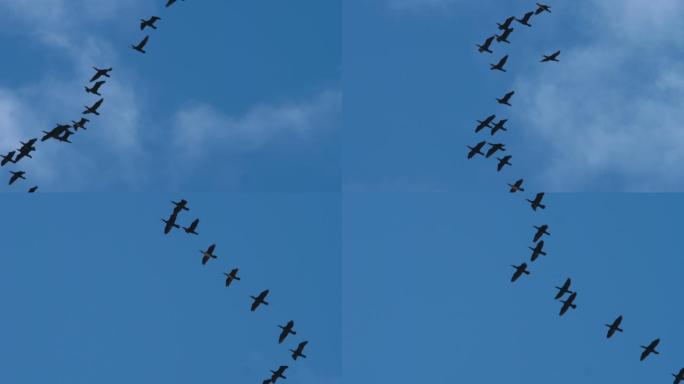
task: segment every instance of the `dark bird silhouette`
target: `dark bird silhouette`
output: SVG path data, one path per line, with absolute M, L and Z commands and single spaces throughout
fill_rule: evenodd
M 291 350 L 291 349 L 288 351 L 292 352 L 292 359 L 296 361 L 298 357 L 306 358 L 306 355 L 302 354 L 305 347 L 308 343 L 308 341 L 302 341 L 304 342 L 300 342 L 295 350 Z
M 147 27 L 149 27 L 153 29 L 158 29 L 156 28 L 155 23 L 159 20 L 161 20 L 161 18 L 156 16 L 153 16 L 146 20 L 144 19 L 139 19 L 141 20 L 140 29 L 143 30 Z
M 529 24 L 529 21 L 534 13 L 533 11 L 525 13 L 525 14 L 522 19 L 516 19 L 519 23 L 526 26 L 531 27 L 531 24 Z
M 616 318 L 612 324 L 605 324 L 605 326 L 609 328 L 608 332 L 607 333 L 607 338 L 611 338 L 616 331 L 621 332 L 624 330 L 620 328 L 620 325 L 623 319 L 623 315 L 621 315 L 617 318 Z
M 515 17 L 516 16 L 510 16 L 503 22 L 505 23 L 497 23 L 499 31 L 500 30 L 508 30 L 512 22 L 514 21 Z
M 522 187 L 522 185 L 524 181 L 523 179 L 519 179 L 513 184 L 507 184 L 510 188 L 509 192 L 512 193 L 514 193 L 518 191 L 525 191 Z
M 37 191 L 38 187 L 39 186 L 35 186 L 31 187 L 28 191 L 28 193 L 35 193 Z
M 87 93 L 95 94 L 96 95 L 101 96 L 100 92 L 99 94 L 99 89 L 102 85 L 106 83 L 106 81 L 97 81 L 93 86 L 89 88 L 90 87 L 86 86 L 84 87 Z
M 57 126 L 48 132 L 46 131 L 41 131 L 45 134 L 44 135 L 41 139 L 41 141 L 45 141 L 52 138 L 53 139 L 59 139 L 60 135 L 64 132 L 68 130 L 69 127 L 70 129 L 70 125 L 66 125 L 58 124 Z
M 523 262 L 520 266 L 510 265 L 516 269 L 511 279 L 511 282 L 515 282 L 522 274 L 530 275 L 530 273 L 527 269 L 527 264 Z
M 509 102 L 511 97 L 516 93 L 514 91 L 510 91 L 504 95 L 504 97 L 496 99 L 499 104 L 505 105 L 512 106 Z
M 644 349 L 640 357 L 640 361 L 642 361 L 648 357 L 651 353 L 658 355 L 659 353 L 655 348 L 657 347 L 660 341 L 659 337 L 658 339 L 653 340 L 648 346 L 641 346 L 642 349 Z
M 512 157 L 511 155 L 507 155 L 502 158 L 495 158 L 499 161 L 497 165 L 497 171 L 500 172 L 503 168 L 506 164 L 507 165 L 511 166 L 510 160 Z
M 533 241 L 533 242 L 537 242 L 543 235 L 552 235 L 547 231 L 549 227 L 547 224 L 544 224 L 540 226 L 532 226 L 537 230 L 534 236 Z
M 286 379 L 286 377 L 284 375 L 285 370 L 289 367 L 287 366 L 281 366 L 275 371 L 271 371 L 272 375 L 271 379 L 271 383 L 276 383 L 277 379 L 279 378 Z
M 279 340 L 279 344 L 283 342 L 288 335 L 291 334 L 296 335 L 296 332 L 292 330 L 294 326 L 294 322 L 295 321 L 291 320 L 284 326 L 279 325 L 278 327 L 282 329 L 282 332 L 280 333 Z
M 265 301 L 265 299 L 269 293 L 269 289 L 262 291 L 257 297 L 251 296 L 250 297 L 254 300 L 251 306 L 251 311 L 255 311 L 261 304 L 268 305 L 269 305 L 269 303 Z
M 211 244 L 205 251 L 200 250 L 199 252 L 202 253 L 202 264 L 205 265 L 211 257 L 212 258 L 216 260 L 217 256 L 213 254 L 215 248 L 215 244 Z
M 239 270 L 240 269 L 237 268 L 233 269 L 228 273 L 223 272 L 226 277 L 225 286 L 229 287 L 233 281 L 234 280 L 238 280 L 236 281 L 242 280 L 237 275 L 237 274 Z
M 534 200 L 525 199 L 531 204 L 532 209 L 535 211 L 539 208 L 544 210 L 546 206 L 542 204 L 541 203 L 544 196 L 543 192 L 539 193 L 537 193 Z
M 189 234 L 193 234 L 198 235 L 198 234 L 196 231 L 196 229 L 199 223 L 199 219 L 195 219 L 191 224 L 189 227 L 183 227 L 184 231 Z
M 83 106 L 87 109 L 81 113 L 85 115 L 90 114 L 94 114 L 99 116 L 100 114 L 97 110 L 99 109 L 103 102 L 103 97 L 96 102 L 91 107 L 85 106 Z
M 13 161 L 15 163 L 16 163 L 25 157 L 32 158 L 30 154 L 31 152 L 36 150 L 35 146 L 33 145 L 37 142 L 37 138 L 33 138 L 28 141 L 29 142 L 23 143 L 25 142 L 21 142 L 19 143 L 23 145 L 18 150 L 19 152 Z
M 503 68 L 507 61 L 508 57 L 508 55 L 506 55 L 500 59 L 497 64 L 490 64 L 491 67 L 490 70 L 498 70 L 504 72 L 506 72 L 507 71 Z
M 63 131 L 61 135 L 57 137 L 57 140 L 62 141 L 60 142 L 72 143 L 69 139 L 69 137 L 75 132 L 73 132 L 68 129 L 67 129 Z
M 23 179 L 26 180 L 25 176 L 24 178 L 25 172 L 23 171 L 15 171 L 17 172 L 10 171 L 10 172 L 12 175 L 9 181 L 9 185 L 11 185 L 16 181 L 19 179 Z
M 510 28 L 510 29 L 503 30 L 505 31 L 499 35 L 495 35 L 497 42 L 504 42 L 508 44 L 510 44 L 510 41 L 507 39 L 514 30 L 514 28 Z
M 130 45 L 131 48 L 135 50 L 144 54 L 146 52 L 144 49 L 144 48 L 147 43 L 149 39 L 149 35 L 147 35 L 136 45 Z
M 544 240 L 541 240 L 536 244 L 534 248 L 530 247 L 528 247 L 532 252 L 531 257 L 531 261 L 533 262 L 537 259 L 539 255 L 545 256 L 546 254 L 543 250 L 544 244 Z
M 483 151 L 482 153 L 481 151 L 484 146 L 486 143 L 486 141 L 482 141 L 478 143 L 473 147 L 467 146 L 470 150 L 467 156 L 468 159 L 470 159 L 476 155 L 477 154 L 484 155 Z
M 86 123 L 90 121 L 89 119 L 85 118 L 82 117 L 78 122 L 74 121 L 72 121 L 72 126 L 76 132 L 78 129 L 82 129 L 87 130 L 87 129 L 85 126 Z
M 574 293 L 573 291 L 569 290 L 571 283 L 571 279 L 567 278 L 563 285 L 560 287 L 554 287 L 559 290 L 554 299 L 557 300 L 561 298 L 567 293 Z
M 559 60 L 557 58 L 559 55 L 561 51 L 559 50 L 549 55 L 543 55 L 543 59 L 539 62 L 548 62 L 550 61 L 559 62 Z
M 684 368 L 680 369 L 680 370 L 678 374 L 676 374 L 672 373 L 672 376 L 675 377 L 673 384 L 680 384 L 681 381 L 684 380 Z
M 482 53 L 486 52 L 491 53 L 493 53 L 489 48 L 492 42 L 496 36 L 492 36 L 488 38 L 487 38 L 483 44 L 482 45 L 476 44 L 476 45 L 478 48 L 478 52 Z
M 166 7 L 170 7 L 172 5 L 177 1 L 175 0 L 168 0 L 166 4 Z
M 166 225 L 165 226 L 164 230 L 164 234 L 168 234 L 173 228 L 179 228 L 181 227 L 177 224 L 175 222 L 177 218 L 177 212 L 173 212 L 169 217 L 167 220 L 161 219 Z
M 496 115 L 492 114 L 483 120 L 477 120 L 478 125 L 475 129 L 476 133 L 486 127 L 489 127 L 493 120 L 495 119 Z
M 182 210 L 189 211 L 189 208 L 187 208 L 187 200 L 183 199 L 182 198 L 179 202 L 171 201 L 175 206 L 174 209 L 175 212 L 178 212 Z
M 16 151 L 11 151 L 4 155 L 0 155 L 1 158 L 2 156 L 2 161 L 0 161 L 0 166 L 3 166 L 10 162 L 14 163 L 13 158 Z
M 537 7 L 538 7 L 535 12 L 535 15 L 538 15 L 542 13 L 542 12 L 546 12 L 551 13 L 550 8 L 551 8 L 550 6 L 538 3 L 536 3 Z
M 92 67 L 97 71 L 89 81 L 90 82 L 92 82 L 98 79 L 103 76 L 108 78 L 111 77 L 109 73 L 113 68 L 109 67 L 111 68 L 100 69 L 96 67 Z
M 491 127 L 491 130 L 490 135 L 494 136 L 493 135 L 500 130 L 504 131 L 508 131 L 507 130 L 504 125 L 507 121 L 507 119 L 500 119 L 495 125 Z
M 569 308 L 576 309 L 577 306 L 574 303 L 575 298 L 576 300 L 577 292 L 573 292 L 566 301 L 560 301 L 564 304 L 563 305 L 560 311 L 559 315 L 562 316 L 566 313 Z
M 505 145 L 501 143 L 487 143 L 490 147 L 485 156 L 487 158 L 491 157 L 494 154 L 498 151 L 505 151 Z

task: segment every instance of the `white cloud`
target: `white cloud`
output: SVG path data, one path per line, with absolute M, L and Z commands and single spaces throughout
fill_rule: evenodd
M 684 190 L 684 175 L 680 170 L 680 164 L 684 163 L 684 65 L 680 64 L 684 33 L 684 3 L 676 0 L 657 0 L 646 2 L 635 0 L 596 0 L 588 3 L 579 12 L 580 30 L 585 30 L 586 36 L 580 37 L 576 46 L 562 46 L 561 63 L 535 67 L 516 80 L 516 92 L 522 96 L 512 112 L 525 130 L 529 145 L 547 146 L 544 154 L 549 161 L 540 165 L 540 176 L 550 189 L 569 191 L 586 189 L 605 178 L 611 180 L 611 189 L 633 191 Z

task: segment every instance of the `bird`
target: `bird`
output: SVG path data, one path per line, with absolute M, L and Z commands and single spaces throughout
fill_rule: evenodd
M 31 139 L 25 143 L 21 142 L 19 143 L 23 145 L 18 150 L 19 152 L 12 162 L 16 163 L 24 157 L 33 158 L 30 154 L 31 152 L 36 150 L 35 146 L 33 145 L 37 142 L 37 138 L 33 138 Z
M 223 272 L 226 277 L 225 286 L 229 287 L 233 281 L 234 280 L 242 280 L 237 275 L 237 274 L 239 270 L 240 269 L 237 268 L 233 269 L 228 273 Z
M 539 255 L 545 256 L 546 254 L 547 253 L 543 251 L 544 244 L 544 240 L 541 240 L 536 244 L 534 248 L 530 247 L 528 247 L 532 252 L 531 257 L 531 261 L 533 262 L 537 259 Z
M 13 157 L 16 152 L 17 151 L 11 151 L 4 155 L 0 155 L 1 158 L 2 156 L 2 161 L 0 161 L 0 166 L 3 166 L 11 162 L 13 163 Z
M 35 186 L 31 187 L 28 191 L 28 193 L 35 193 L 37 191 L 38 187 L 39 186 Z
M 276 380 L 279 378 L 286 379 L 286 378 L 283 374 L 288 367 L 289 366 L 281 366 L 275 371 L 271 371 L 272 375 L 271 379 L 271 383 L 276 383 Z
M 508 44 L 510 44 L 510 41 L 508 41 L 508 38 L 510 34 L 514 31 L 514 28 L 512 28 L 504 30 L 501 35 L 496 35 L 496 38 L 497 42 L 504 42 Z
M 81 113 L 85 115 L 90 114 L 94 114 L 99 116 L 101 114 L 97 111 L 102 104 L 104 99 L 102 98 L 101 98 L 90 107 L 86 106 L 83 106 L 87 109 Z
M 514 193 L 518 191 L 525 191 L 522 187 L 522 185 L 524 181 L 523 179 L 519 179 L 513 184 L 507 184 L 510 188 L 509 192 L 512 193 Z
M 497 170 L 498 172 L 502 170 L 505 165 L 513 165 L 510 163 L 510 159 L 513 157 L 511 155 L 507 155 L 502 158 L 495 158 L 500 161 L 499 162 L 497 165 Z
M 114 68 L 108 68 L 100 69 L 96 67 L 92 67 L 97 71 L 89 81 L 90 82 L 92 82 L 98 79 L 103 76 L 108 78 L 111 77 L 109 73 Z
M 302 341 L 304 342 L 300 342 L 295 350 L 290 350 L 291 353 L 292 351 L 292 359 L 296 361 L 298 357 L 306 358 L 306 355 L 302 354 L 305 347 L 308 343 L 308 341 Z
M 548 62 L 550 61 L 559 62 L 559 60 L 557 58 L 559 55 L 561 51 L 559 50 L 549 55 L 543 55 L 543 59 L 539 62 Z
M 672 373 L 672 376 L 676 377 L 673 384 L 680 384 L 683 379 L 684 381 L 684 368 L 683 368 L 676 374 Z
M 512 106 L 509 102 L 511 97 L 515 94 L 515 91 L 511 91 L 507 93 L 501 98 L 497 98 L 496 101 L 500 104 L 505 105 Z
M 9 181 L 9 185 L 11 185 L 16 181 L 19 179 L 23 179 L 26 180 L 25 176 L 24 178 L 25 172 L 23 171 L 19 171 L 15 172 L 11 171 L 10 172 L 12 175 Z
M 483 147 L 486 143 L 486 141 L 482 141 L 478 143 L 473 147 L 467 146 L 470 150 L 467 156 L 468 159 L 470 159 L 476 155 L 477 154 L 484 155 L 483 151 L 482 153 L 481 151 Z
M 498 151 L 505 151 L 505 145 L 501 143 L 488 143 L 489 146 L 490 144 L 490 148 L 485 155 L 486 158 L 488 158 Z
M 577 292 L 573 292 L 566 301 L 560 301 L 564 304 L 563 305 L 559 313 L 560 316 L 563 316 L 569 308 L 575 309 L 578 307 L 574 304 L 574 300 L 575 300 L 577 296 Z
M 542 12 L 546 12 L 551 13 L 550 8 L 551 8 L 550 6 L 538 3 L 536 3 L 537 7 L 538 7 L 535 12 L 535 15 L 538 15 L 542 13 Z
M 607 333 L 607 338 L 611 338 L 616 331 L 621 332 L 624 330 L 620 328 L 620 325 L 623 319 L 623 315 L 621 315 L 617 318 L 616 318 L 612 324 L 605 324 L 605 326 L 609 328 L 608 332 Z
M 205 251 L 200 250 L 200 253 L 202 253 L 202 264 L 205 265 L 211 257 L 212 258 L 216 260 L 217 256 L 213 254 L 215 248 L 215 244 L 211 244 Z
M 490 70 L 498 70 L 504 72 L 506 72 L 507 71 L 503 68 L 507 61 L 508 57 L 508 55 L 506 55 L 500 59 L 497 64 L 490 64 Z
M 153 29 L 158 29 L 155 25 L 156 21 L 161 20 L 161 18 L 156 16 L 153 16 L 146 20 L 144 19 L 139 19 L 141 20 L 140 29 L 143 30 L 147 27 L 149 27 Z
M 496 37 L 495 35 L 486 39 L 484 43 L 482 45 L 476 44 L 476 45 L 478 48 L 478 52 L 482 53 L 486 52 L 491 53 L 493 53 L 489 48 L 492 42 Z
M 480 131 L 482 129 L 486 127 L 490 127 L 491 122 L 495 119 L 496 115 L 492 114 L 483 120 L 477 120 L 478 125 L 475 129 L 476 133 Z
M 655 348 L 657 347 L 660 341 L 660 339 L 655 339 L 647 346 L 641 346 L 642 349 L 644 349 L 640 357 L 640 361 L 642 361 L 648 357 L 651 353 L 658 355 L 659 353 Z
M 569 290 L 571 283 L 571 279 L 567 278 L 563 285 L 560 287 L 556 287 L 559 291 L 556 295 L 554 299 L 557 300 L 559 299 L 567 293 L 573 293 L 575 292 Z
M 507 119 L 500 119 L 495 125 L 491 127 L 491 132 L 489 133 L 493 136 L 496 132 L 500 130 L 504 131 L 508 131 L 507 130 L 504 125 L 507 121 Z
M 262 291 L 257 297 L 251 296 L 250 297 L 254 300 L 251 306 L 251 311 L 255 311 L 261 304 L 268 305 L 269 305 L 269 303 L 265 301 L 265 299 L 269 293 L 269 289 Z
M 59 139 L 60 135 L 64 132 L 67 131 L 69 127 L 71 126 L 67 125 L 58 124 L 57 126 L 48 132 L 44 131 L 42 131 L 44 134 L 42 138 L 41 137 L 41 141 L 45 141 L 51 138 L 54 139 Z
M 523 262 L 520 266 L 510 265 L 516 269 L 511 279 L 511 282 L 515 282 L 522 274 L 530 275 L 530 273 L 527 269 L 527 264 Z
M 534 200 L 525 199 L 531 204 L 532 209 L 535 211 L 539 208 L 544 210 L 546 206 L 541 204 L 541 202 L 544 196 L 543 192 L 539 193 L 537 193 Z
M 164 234 L 168 234 L 173 228 L 180 228 L 180 226 L 179 225 L 175 223 L 177 217 L 177 213 L 175 210 L 169 217 L 167 220 L 162 219 L 162 221 L 166 224 L 164 230 Z
M 296 332 L 292 330 L 294 326 L 294 322 L 295 321 L 291 320 L 284 326 L 279 325 L 278 327 L 282 329 L 282 331 L 279 337 L 279 344 L 281 344 L 289 334 L 297 335 L 296 334 Z
M 531 27 L 531 24 L 529 24 L 529 21 L 532 16 L 535 13 L 531 11 L 526 13 L 525 14 L 522 19 L 516 19 L 519 23 L 526 26 Z
M 182 210 L 189 211 L 189 207 L 188 209 L 187 206 L 188 201 L 184 199 L 180 199 L 182 200 L 178 201 L 179 202 L 171 201 L 175 206 L 174 208 L 174 212 L 178 212 Z
M 166 4 L 166 7 L 170 7 L 172 5 L 177 1 L 175 0 L 168 0 Z
M 199 221 L 199 219 L 195 219 L 191 224 L 189 227 L 183 227 L 184 231 L 188 234 L 193 234 L 198 235 L 198 233 L 196 231 Z
M 97 81 L 93 86 L 89 88 L 90 87 L 86 86 L 84 87 L 86 92 L 100 96 L 99 89 L 102 85 L 106 83 L 106 81 Z
M 89 119 L 85 118 L 82 117 L 78 122 L 74 121 L 72 121 L 72 126 L 76 132 L 79 128 L 82 129 L 87 130 L 87 128 L 85 126 L 86 123 L 90 121 Z
M 147 43 L 149 39 L 149 35 L 147 35 L 136 45 L 130 45 L 131 48 L 135 50 L 144 54 L 146 52 L 144 49 L 144 48 Z
M 512 22 L 515 18 L 515 16 L 509 16 L 502 24 L 498 23 L 497 23 L 499 31 L 500 30 L 508 30 Z
M 58 135 L 57 140 L 68 143 L 72 143 L 68 138 L 74 133 L 68 129 L 67 129 L 62 132 L 61 136 L 59 136 Z
M 534 236 L 533 241 L 533 242 L 537 242 L 543 235 L 549 235 L 551 234 L 547 231 L 549 227 L 547 224 L 544 224 L 540 226 L 532 226 L 537 230 Z

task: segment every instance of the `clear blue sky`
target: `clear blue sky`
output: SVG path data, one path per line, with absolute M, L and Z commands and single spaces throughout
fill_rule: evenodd
M 672 383 L 671 373 L 684 367 L 684 313 L 679 295 L 684 289 L 680 243 L 680 220 L 684 207 L 684 196 L 641 194 L 554 194 L 547 196 L 547 210 L 536 214 L 519 198 L 502 194 L 442 193 L 350 193 L 345 196 L 344 234 L 343 353 L 346 382 L 429 383 L 479 382 L 536 383 Z M 535 225 L 549 223 L 551 235 L 546 240 L 547 255 L 531 264 L 531 274 L 511 284 L 512 265 L 528 261 Z M 570 276 L 577 291 L 577 309 L 559 318 L 560 303 L 553 299 L 559 284 Z M 624 333 L 606 341 L 604 323 L 610 322 L 620 314 L 624 314 Z M 660 355 L 639 363 L 640 347 L 660 336 Z
M 89 130 L 72 137 L 73 145 L 51 142 L 39 145 L 35 157 L 14 167 L 27 171 L 28 181 L 8 190 L 25 190 L 25 184 L 39 184 L 44 191 L 188 191 L 329 191 L 339 189 L 339 141 L 341 57 L 341 1 L 306 0 L 291 2 L 180 1 L 169 8 L 163 8 L 164 0 L 43 0 L 35 2 L 0 2 L 0 50 L 13 53 L 0 63 L 0 129 L 0 152 L 5 153 L 23 141 L 59 124 L 78 118 L 85 104 L 91 104 L 98 99 L 82 90 L 93 73 L 91 66 L 114 67 L 111 78 L 100 90 L 105 99 L 100 116 L 92 119 Z M 141 32 L 139 19 L 159 15 L 158 30 Z M 128 48 L 147 34 L 151 36 L 144 56 Z
M 221 383 L 225 382 L 260 383 L 280 364 L 289 365 L 288 382 L 308 384 L 341 384 L 341 250 L 339 198 L 326 194 L 281 195 L 280 194 L 176 194 L 59 194 L 4 196 L 2 207 L 3 256 L 0 277 L 0 289 L 3 293 L 0 356 L 0 382 L 18 384 L 43 382 L 58 383 Z M 201 218 L 197 237 L 176 231 L 165 237 L 160 217 L 167 217 L 172 208 L 169 199 L 188 198 L 191 211 L 179 214 L 179 222 L 186 225 L 196 217 Z M 269 306 L 250 313 L 251 296 L 265 289 L 270 289 Z M 297 335 L 278 345 L 279 325 L 290 320 L 294 320 Z M 309 340 L 305 359 L 292 362 L 288 350 L 303 340 Z M 199 251 L 215 241 L 217 258 L 203 267 Z M 223 272 L 239 266 L 242 280 L 225 289 Z

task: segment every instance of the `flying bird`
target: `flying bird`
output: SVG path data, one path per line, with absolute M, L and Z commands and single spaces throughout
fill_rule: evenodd
M 486 141 L 482 141 L 478 143 L 473 147 L 467 146 L 470 150 L 467 156 L 468 159 L 470 159 L 476 155 L 477 154 L 484 155 L 483 151 L 482 153 L 481 151 L 484 146 L 486 143 Z
M 644 349 L 640 357 L 640 361 L 642 361 L 648 357 L 651 353 L 658 355 L 659 353 L 655 348 L 657 347 L 660 341 L 659 337 L 658 339 L 653 340 L 648 346 L 641 346 L 642 349 Z
M 33 158 L 30 154 L 31 152 L 36 150 L 35 146 L 33 145 L 37 142 L 37 138 L 33 138 L 28 141 L 29 142 L 23 143 L 25 142 L 21 142 L 19 143 L 23 145 L 18 150 L 19 152 L 13 161 L 13 163 L 16 163 L 24 157 Z
M 39 186 L 35 186 L 31 187 L 28 191 L 28 193 L 35 193 L 37 191 L 38 187 Z
M 202 253 L 202 264 L 205 265 L 211 257 L 212 258 L 216 260 L 217 256 L 213 254 L 215 248 L 215 244 L 211 244 L 205 251 L 200 250 L 199 252 Z
M 12 175 L 9 181 L 9 185 L 11 185 L 16 181 L 19 179 L 23 179 L 26 180 L 25 176 L 24 178 L 25 172 L 23 171 L 15 171 L 17 172 L 10 171 L 10 172 Z
M 514 30 L 514 28 L 509 28 L 511 29 L 507 29 L 500 35 L 495 35 L 497 42 L 504 42 L 508 44 L 510 44 L 510 41 L 507 39 Z
M 535 15 L 538 15 L 542 13 L 542 12 L 546 12 L 551 13 L 550 8 L 551 8 L 550 6 L 538 3 L 536 3 L 537 7 L 538 7 L 535 12 Z
M 0 155 L 1 158 L 2 156 L 2 161 L 0 161 L 0 166 L 3 166 L 7 164 L 7 163 L 14 162 L 12 158 L 16 152 L 17 151 L 11 151 L 4 155 Z
M 60 135 L 65 131 L 67 131 L 70 126 L 71 125 L 66 125 L 58 124 L 57 126 L 48 132 L 44 131 L 42 131 L 44 134 L 42 138 L 41 137 L 41 141 L 45 141 L 51 138 L 54 139 L 59 139 Z
M 89 81 L 90 82 L 92 82 L 98 79 L 103 76 L 108 78 L 111 77 L 109 73 L 113 68 L 109 67 L 111 68 L 100 69 L 96 67 L 92 67 L 97 71 Z
M 531 27 L 531 24 L 529 24 L 529 21 L 532 16 L 535 13 L 531 11 L 526 13 L 525 14 L 522 19 L 516 19 L 519 23 L 526 26 Z
M 560 287 L 554 287 L 559 290 L 554 299 L 557 300 L 561 298 L 567 293 L 574 293 L 573 291 L 569 290 L 571 283 L 571 279 L 567 278 L 563 285 Z
M 97 81 L 93 86 L 89 88 L 90 87 L 86 86 L 84 87 L 87 93 L 95 94 L 96 95 L 101 96 L 100 92 L 99 94 L 99 89 L 102 85 L 106 83 L 106 81 Z
M 502 158 L 495 158 L 499 161 L 497 165 L 497 170 L 498 172 L 502 170 L 505 165 L 513 165 L 510 163 L 510 159 L 513 157 L 511 155 L 507 155 Z
M 156 28 L 155 23 L 159 20 L 161 20 L 161 18 L 156 16 L 153 16 L 146 20 L 144 19 L 139 19 L 141 20 L 140 29 L 143 30 L 147 27 L 149 27 L 153 29 L 158 29 Z
M 672 376 L 675 377 L 673 384 L 680 384 L 683 379 L 684 381 L 684 368 L 680 369 L 680 370 L 678 374 L 676 374 L 672 373 Z
M 275 371 L 271 371 L 272 375 L 271 379 L 271 383 L 276 383 L 277 379 L 279 378 L 286 379 L 286 377 L 284 375 L 285 370 L 289 367 L 287 366 L 281 366 Z
M 543 59 L 539 62 L 548 62 L 550 61 L 559 62 L 559 60 L 557 58 L 559 55 L 561 51 L 559 50 L 549 55 L 543 55 Z
M 175 206 L 174 211 L 177 212 L 181 211 L 182 210 L 189 211 L 189 208 L 187 208 L 187 200 L 183 199 L 182 198 L 179 202 L 171 201 Z
M 175 0 L 168 0 L 166 6 L 166 7 L 170 7 L 172 5 L 177 1 Z
M 226 277 L 225 286 L 229 287 L 233 281 L 234 280 L 238 280 L 236 281 L 242 280 L 237 275 L 237 274 L 239 270 L 240 269 L 237 268 L 233 269 L 228 273 L 223 272 Z
M 184 231 L 188 234 L 193 234 L 198 235 L 198 233 L 196 231 L 196 229 L 199 223 L 199 219 L 195 219 L 191 224 L 189 227 L 183 227 Z
M 518 191 L 525 191 L 522 187 L 522 185 L 524 181 L 523 179 L 519 179 L 513 184 L 507 184 L 510 188 L 509 192 L 512 193 L 514 193 Z
M 609 328 L 608 332 L 607 333 L 607 338 L 611 338 L 616 331 L 621 332 L 624 330 L 620 328 L 620 325 L 623 319 L 623 315 L 621 315 L 617 318 L 616 318 L 612 324 L 605 324 L 605 326 Z
M 72 121 L 72 126 L 76 132 L 78 129 L 82 129 L 87 130 L 87 129 L 85 126 L 86 123 L 90 121 L 89 119 L 85 118 L 82 117 L 78 122 L 74 121 Z
M 511 282 L 515 282 L 522 274 L 530 275 L 530 273 L 527 269 L 527 264 L 523 262 L 520 266 L 510 265 L 516 269 L 511 279 Z
M 489 146 L 490 144 L 490 148 L 487 152 L 485 156 L 487 158 L 491 157 L 494 154 L 498 151 L 505 151 L 505 145 L 501 143 L 488 143 Z
M 94 114 L 99 116 L 100 114 L 97 110 L 99 109 L 103 102 L 103 98 L 101 98 L 90 107 L 86 106 L 83 106 L 87 109 L 81 113 L 85 115 L 90 114 Z
M 177 212 L 173 212 L 169 217 L 167 220 L 161 219 L 166 225 L 165 226 L 164 230 L 164 234 L 168 234 L 173 228 L 180 228 L 180 226 L 179 225 L 175 223 L 177 216 Z
M 539 208 L 544 210 L 546 206 L 542 204 L 541 203 L 544 196 L 543 192 L 539 193 L 537 193 L 534 200 L 525 199 L 531 204 L 532 209 L 535 211 Z
M 269 289 L 262 291 L 257 297 L 251 296 L 250 297 L 254 300 L 251 306 L 251 311 L 255 311 L 261 304 L 268 305 L 269 305 L 269 303 L 265 301 L 265 299 L 269 293 Z
M 543 235 L 549 235 L 551 234 L 547 231 L 549 227 L 547 224 L 544 224 L 540 226 L 532 226 L 537 230 L 534 236 L 533 241 L 533 242 L 537 242 Z
M 296 361 L 298 357 L 306 358 L 306 355 L 302 354 L 305 347 L 308 343 L 308 341 L 302 341 L 304 342 L 300 342 L 295 350 L 288 350 L 293 353 L 292 354 L 292 359 Z
M 505 23 L 497 23 L 499 31 L 500 30 L 508 30 L 512 22 L 514 21 L 515 17 L 516 16 L 510 16 L 503 22 Z
M 476 133 L 486 127 L 489 127 L 493 120 L 495 119 L 496 115 L 492 114 L 483 120 L 477 120 L 478 125 L 475 129 Z
M 291 320 L 284 326 L 279 325 L 278 327 L 282 329 L 282 331 L 279 337 L 279 344 L 283 342 L 288 335 L 291 334 L 296 335 L 296 332 L 292 330 L 294 326 L 294 322 L 295 321 Z
M 482 45 L 476 44 L 476 45 L 478 48 L 478 52 L 482 53 L 486 52 L 491 53 L 493 53 L 489 48 L 492 42 L 495 38 L 497 36 L 492 36 L 488 38 L 485 41 Z
M 497 132 L 500 130 L 504 131 L 508 131 L 507 130 L 504 125 L 507 121 L 507 119 L 500 119 L 495 125 L 491 127 L 491 131 L 490 133 L 492 136 Z
M 501 98 L 497 98 L 496 101 L 500 104 L 505 105 L 512 106 L 509 102 L 511 97 L 516 93 L 513 91 L 511 91 L 507 93 Z
M 497 64 L 490 64 L 491 67 L 490 70 L 498 70 L 504 72 L 506 72 L 507 71 L 503 68 L 507 61 L 508 57 L 508 55 L 506 55 L 500 59 Z
M 566 313 L 569 308 L 576 309 L 577 306 L 574 303 L 575 298 L 576 300 L 577 292 L 573 292 L 566 301 L 560 301 L 564 304 L 563 305 L 560 311 L 559 315 L 562 316 Z
M 537 259 L 539 255 L 545 256 L 546 254 L 543 250 L 544 244 L 544 240 L 541 240 L 536 244 L 534 248 L 530 247 L 528 247 L 532 252 L 531 257 L 531 261 L 533 262 Z
M 69 139 L 69 137 L 75 132 L 73 132 L 68 129 L 67 129 L 63 131 L 61 135 L 56 138 L 57 140 L 68 143 L 72 143 Z
M 144 49 L 144 48 L 147 43 L 149 39 L 149 35 L 147 35 L 136 45 L 130 45 L 131 48 L 135 50 L 144 54 L 146 52 Z

